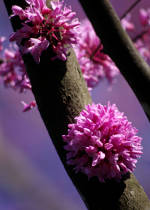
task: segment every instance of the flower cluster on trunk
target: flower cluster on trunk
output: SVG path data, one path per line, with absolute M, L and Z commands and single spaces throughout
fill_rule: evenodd
M 22 23 L 22 27 L 11 35 L 10 41 L 16 41 L 20 48 L 22 53 L 30 53 L 33 55 L 35 62 L 39 63 L 41 54 L 45 50 L 50 47 L 56 55 L 50 59 L 58 58 L 66 61 L 67 51 L 72 45 L 77 43 L 77 27 L 79 26 L 79 22 L 77 18 L 75 18 L 76 13 L 72 11 L 70 7 L 63 6 L 65 2 L 61 1 L 50 1 L 51 8 L 48 8 L 46 4 L 46 0 L 26 0 L 29 6 L 24 9 L 16 5 L 11 8 L 13 12 L 12 16 L 18 16 Z
M 108 106 L 104 106 L 100 104 L 87 105 L 85 109 L 81 111 L 80 115 L 75 118 L 75 123 L 68 125 L 68 134 L 62 136 L 66 143 L 65 150 L 67 150 L 67 163 L 73 166 L 76 173 L 81 172 L 85 174 L 90 178 L 96 176 L 100 182 L 104 182 L 108 179 L 113 179 L 120 180 L 122 176 L 128 172 L 133 172 L 137 162 L 137 158 L 139 158 L 142 153 L 141 138 L 137 136 L 137 129 L 133 127 L 131 123 L 124 114 L 119 111 L 115 104 L 111 105 L 108 102 Z

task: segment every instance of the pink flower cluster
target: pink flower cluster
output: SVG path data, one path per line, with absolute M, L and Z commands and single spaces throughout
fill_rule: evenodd
M 140 37 L 135 43 L 135 47 L 136 47 L 140 54 L 143 58 L 143 59 L 149 63 L 150 61 L 150 31 L 148 31 Z
M 103 46 L 96 34 L 90 22 L 86 19 L 81 24 L 79 30 L 79 36 L 80 38 L 78 42 L 74 47 L 77 57 L 79 63 L 85 80 L 89 89 L 90 90 L 98 84 L 99 80 L 105 77 L 111 82 L 112 82 L 112 80 L 119 72 L 118 68 L 116 66 L 109 56 L 104 53 L 103 50 Z
M 22 22 L 22 27 L 10 36 L 10 41 L 16 41 L 20 48 L 22 53 L 31 53 L 35 61 L 38 63 L 40 62 L 40 57 L 43 51 L 50 47 L 56 55 L 51 59 L 58 58 L 66 61 L 67 51 L 72 45 L 77 43 L 77 29 L 79 25 L 78 19 L 74 18 L 76 13 L 72 11 L 70 7 L 63 6 L 64 1 L 50 1 L 51 8 L 46 7 L 46 0 L 26 0 L 28 6 L 25 10 L 18 6 L 12 6 L 13 16 L 18 16 Z
M 50 1 L 51 8 L 46 7 L 46 0 L 26 0 L 28 6 L 25 10 L 18 6 L 12 6 L 13 13 L 12 17 L 18 15 L 22 23 L 22 27 L 16 32 L 11 35 L 10 41 L 15 41 L 19 46 L 22 53 L 31 53 L 34 59 L 38 64 L 40 61 L 40 57 L 43 51 L 50 47 L 52 48 L 57 58 L 64 60 L 66 59 L 67 52 L 72 44 L 76 44 L 77 40 L 77 27 L 79 24 L 78 19 L 74 19 L 75 15 L 72 11 L 70 7 L 63 7 L 63 1 Z M 5 86 L 10 87 L 22 93 L 26 90 L 31 90 L 31 85 L 28 77 L 26 71 L 25 66 L 20 53 L 16 45 L 10 48 L 5 50 L 3 55 L 0 60 L 0 78 L 2 78 Z M 35 100 L 27 104 L 23 101 L 22 103 L 24 107 L 23 112 L 27 111 L 31 109 L 36 106 Z M 0 52 L 3 48 L 2 44 L 4 40 L 4 37 L 0 37 Z
M 6 88 L 7 87 L 11 88 L 15 90 L 19 90 L 20 93 L 22 93 L 26 91 L 27 90 L 31 90 L 31 85 L 28 77 L 26 71 L 25 66 L 20 53 L 16 45 L 13 45 L 15 46 L 11 46 L 9 49 L 5 49 L 3 54 L 1 58 L 0 71 L 0 77 L 3 81 Z M 36 103 L 31 101 L 31 105 L 24 104 L 24 108 L 23 111 L 25 111 L 30 109 L 34 106 L 33 105 L 32 103 Z M 0 40 L 4 40 L 3 36 L 2 38 L 1 36 Z M 1 47 L 2 49 L 2 44 Z M 28 105 L 28 109 L 27 108 Z
M 144 59 L 146 61 L 149 63 L 150 61 L 150 8 L 149 8 L 146 10 L 142 8 L 141 10 L 140 8 L 139 14 L 140 22 L 142 27 L 142 31 L 141 34 L 138 35 L 136 40 L 135 41 L 135 45 L 137 49 L 141 55 Z
M 132 39 L 135 45 L 135 46 L 139 52 L 142 57 L 143 57 L 145 61 L 149 63 L 150 61 L 150 8 L 146 9 L 142 8 L 139 11 L 139 20 L 142 27 L 142 29 L 141 33 L 140 33 L 134 37 Z M 131 15 L 132 14 L 128 13 L 125 18 L 121 20 L 122 25 L 125 30 L 130 32 L 134 32 L 135 35 L 135 30 L 136 28 L 134 24 L 131 20 Z
M 5 49 L 3 58 L 3 62 L 0 66 L 0 76 L 3 78 L 4 84 L 6 87 L 10 87 L 14 89 L 19 89 L 20 92 L 22 92 L 27 89 L 31 89 L 31 86 L 28 78 L 26 72 L 25 68 L 24 63 L 17 47 L 16 46 L 13 48 L 9 49 Z
M 140 13 L 139 17 L 140 15 L 140 21 L 143 27 L 144 26 L 150 26 L 150 9 L 149 7 L 146 11 L 144 8 L 141 8 L 139 12 Z
M 67 164 L 72 165 L 74 168 L 76 173 L 81 172 L 85 174 L 90 178 L 97 176 L 100 182 L 104 182 L 108 179 L 112 179 L 113 178 L 117 180 L 121 179 L 122 175 L 126 174 L 128 172 L 132 172 L 136 166 L 137 160 L 142 153 L 141 138 L 137 136 L 137 129 L 132 126 L 131 122 L 128 121 L 126 116 L 117 109 L 116 105 L 110 105 L 108 102 L 108 106 L 104 106 L 100 104 L 87 105 L 85 109 L 81 112 L 79 116 L 75 118 L 75 124 L 68 124 L 68 134 L 62 136 L 66 144 L 65 148 L 67 151 Z
M 112 82 L 114 78 L 119 72 L 118 68 L 116 66 L 109 56 L 103 52 L 103 46 L 101 42 L 97 36 L 90 22 L 86 19 L 81 24 L 79 28 L 79 40 L 77 44 L 74 47 L 83 75 L 89 89 L 90 90 L 96 86 L 101 79 L 106 78 L 107 78 L 109 82 Z M 141 55 L 146 61 L 150 61 L 150 37 L 150 30 L 148 29 L 144 35 L 138 39 L 135 43 L 136 48 L 137 48 Z M 124 30 L 131 32 L 135 32 L 135 26 L 133 22 L 131 20 L 131 15 L 129 12 L 121 21 L 122 27 L 123 25 Z M 150 9 L 146 10 L 142 9 L 140 11 L 140 21 L 143 27 L 149 26 L 150 22 Z

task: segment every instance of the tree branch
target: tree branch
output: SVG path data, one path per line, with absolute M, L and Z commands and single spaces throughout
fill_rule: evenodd
M 66 164 L 66 152 L 64 149 L 64 144 L 61 136 L 67 132 L 67 127 L 68 123 L 72 123 L 74 119 L 85 106 L 87 104 L 91 103 L 91 99 L 84 81 L 78 64 L 75 56 L 73 50 L 70 50 L 70 53 L 67 58 L 66 62 L 56 60 L 52 62 L 49 58 L 49 51 L 42 52 L 41 61 L 39 65 L 36 65 L 31 55 L 23 56 L 31 83 L 33 92 L 41 115 L 58 153 L 69 175 L 86 204 L 89 210 L 107 210 L 109 209 L 114 210 L 118 209 L 122 210 L 137 209 L 150 209 L 150 204 L 146 195 L 136 180 L 133 174 L 129 174 L 126 176 L 119 182 L 112 180 L 105 183 L 100 183 L 97 178 L 88 179 L 86 175 L 79 173 L 75 174 L 72 168 Z M 9 0 L 4 0 L 6 6 L 9 12 L 10 8 Z M 12 18 L 14 30 L 18 27 Z M 14 4 L 13 0 L 10 3 Z
M 127 81 L 133 90 L 142 106 L 149 120 L 150 120 L 150 97 L 149 93 L 150 87 L 150 68 L 141 57 L 133 45 L 132 41 L 122 27 L 119 19 L 112 7 L 109 0 L 99 0 L 93 2 L 89 0 L 85 1 L 83 0 L 79 0 L 92 23 L 98 36 L 99 36 L 104 46 L 105 51 L 112 59 L 116 64 Z

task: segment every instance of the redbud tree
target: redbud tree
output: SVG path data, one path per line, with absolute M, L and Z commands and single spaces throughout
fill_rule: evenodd
M 137 130 L 128 120 L 126 116 L 118 110 L 117 105 L 108 103 L 107 105 L 97 104 L 92 103 L 91 94 L 92 89 L 105 77 L 112 84 L 115 76 L 121 72 L 133 90 L 142 106 L 149 120 L 150 118 L 150 101 L 148 91 L 150 87 L 150 69 L 146 61 L 150 59 L 149 39 L 150 31 L 149 27 L 150 23 L 150 11 L 142 8 L 139 12 L 141 24 L 143 31 L 131 40 L 126 32 L 135 30 L 135 27 L 131 20 L 130 12 L 136 5 L 140 1 L 136 1 L 119 19 L 108 0 L 102 0 L 93 2 L 89 1 L 79 0 L 89 19 L 80 23 L 75 14 L 68 5 L 64 5 L 64 1 L 44 0 L 4 0 L 14 31 L 10 38 L 10 42 L 17 43 L 12 48 L 6 49 L 1 57 L 0 70 L 0 76 L 3 80 L 5 86 L 18 90 L 22 93 L 27 90 L 32 90 L 35 100 L 27 104 L 23 101 L 24 106 L 23 111 L 28 111 L 37 105 L 42 118 L 55 146 L 59 156 L 69 176 L 80 194 L 88 209 L 92 210 L 101 209 L 125 209 L 150 209 L 150 203 L 142 187 L 141 187 L 132 173 L 136 166 L 137 160 L 142 154 L 141 138 L 137 134 Z M 0 49 L 2 52 L 3 44 L 5 37 L 0 37 Z M 144 86 L 138 85 L 144 83 Z

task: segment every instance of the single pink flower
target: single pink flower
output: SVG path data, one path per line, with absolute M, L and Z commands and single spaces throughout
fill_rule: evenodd
M 1 36 L 3 37 L 0 37 L 0 53 L 3 49 L 3 42 L 5 41 L 5 37 Z
M 81 172 L 85 174 L 90 178 L 95 176 L 98 177 L 99 181 L 102 182 L 113 178 L 117 180 L 121 179 L 122 175 L 126 174 L 128 172 L 132 172 L 136 166 L 137 160 L 142 153 L 141 138 L 137 136 L 137 129 L 132 126 L 131 122 L 128 121 L 126 116 L 118 110 L 115 104 L 111 105 L 108 102 L 108 106 L 104 106 L 100 104 L 87 105 L 85 109 L 81 112 L 79 116 L 75 117 L 75 123 L 68 125 L 68 134 L 62 136 L 66 144 L 65 149 L 67 152 L 67 164 L 72 165 L 76 173 Z
M 24 108 L 23 107 L 23 112 L 26 112 L 34 108 L 35 106 L 36 108 L 36 103 L 37 102 L 33 101 L 28 104 L 23 101 L 21 102 Z
M 64 1 L 50 1 L 51 9 L 46 6 L 46 0 L 26 0 L 28 6 L 25 10 L 20 7 L 15 5 L 12 8 L 13 13 L 12 16 L 18 16 L 22 22 L 22 27 L 11 35 L 10 41 L 16 41 L 20 48 L 23 53 L 31 53 L 33 56 L 35 61 L 39 64 L 41 53 L 49 47 L 53 50 L 56 55 L 55 58 L 60 58 L 58 59 L 66 60 L 68 50 L 72 45 L 77 43 L 77 33 L 78 33 L 77 29 L 79 25 L 78 19 L 75 19 L 75 12 L 72 12 L 71 8 L 64 6 Z
M 28 48 L 27 52 L 29 52 L 33 55 L 34 59 L 36 62 L 37 63 L 41 62 L 40 61 L 40 57 L 42 53 L 42 51 L 46 50 L 48 48 L 49 44 L 48 40 L 44 39 L 43 40 L 32 38 L 31 37 L 30 42 L 31 46 L 29 47 Z M 25 53 L 27 51 L 24 51 L 24 52 Z M 26 50 L 27 48 L 24 49 Z
M 129 31 L 133 31 L 135 28 L 134 24 L 131 22 L 131 14 L 130 13 L 126 15 L 126 17 L 121 20 L 122 28 L 123 26 L 124 30 Z

